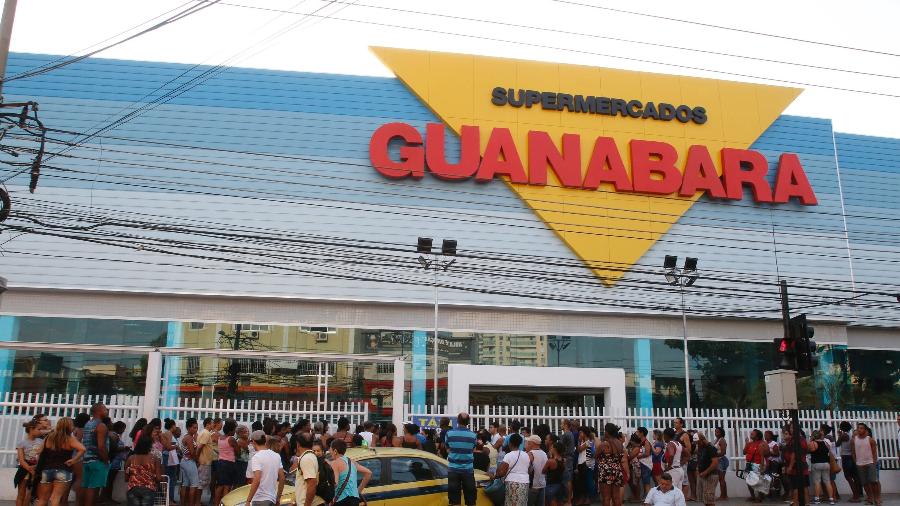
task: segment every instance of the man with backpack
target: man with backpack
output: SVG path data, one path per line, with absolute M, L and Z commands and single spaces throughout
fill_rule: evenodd
M 313 449 L 313 437 L 307 433 L 302 433 L 298 436 L 298 445 L 304 450 L 297 465 L 295 491 L 295 499 L 298 506 L 317 506 L 333 499 L 334 490 L 332 484 L 331 495 L 327 497 L 318 496 L 320 481 L 324 484 L 329 483 L 327 473 L 320 473 L 320 462 Z

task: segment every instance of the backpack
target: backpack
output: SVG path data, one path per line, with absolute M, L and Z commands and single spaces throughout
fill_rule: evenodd
M 322 499 L 328 504 L 335 498 L 335 485 L 333 473 L 324 458 L 316 457 L 318 468 L 318 482 L 316 488 L 316 495 Z M 312 451 L 307 451 L 301 455 L 301 460 L 307 453 L 314 454 Z M 300 479 L 305 479 L 302 475 Z

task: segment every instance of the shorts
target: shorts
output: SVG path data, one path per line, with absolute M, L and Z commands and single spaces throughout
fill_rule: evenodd
M 719 458 L 719 462 L 718 469 L 721 472 L 727 472 L 730 465 L 730 462 L 727 456 L 723 456 Z
M 698 476 L 697 483 L 697 492 L 698 500 L 705 504 L 713 504 L 717 501 L 715 495 L 718 482 L 718 475 L 715 473 L 711 473 L 705 477 Z
M 640 480 L 641 484 L 647 485 L 652 484 L 653 480 L 653 473 L 652 469 L 645 466 L 642 464 L 638 467 L 640 467 Z
M 182 460 L 180 464 L 182 486 L 186 488 L 201 488 L 198 468 L 196 462 L 192 460 Z
M 252 501 L 251 504 L 253 506 L 275 506 L 275 503 L 272 501 Z
M 682 467 L 673 467 L 666 472 L 671 476 L 673 485 L 677 487 L 681 484 L 688 478 Z
M 682 489 L 683 487 L 687 487 L 690 485 L 689 476 L 690 471 L 691 473 L 690 467 L 689 465 L 686 472 L 684 471 L 684 467 L 681 468 L 683 473 L 682 483 L 681 481 Z
M 830 464 L 826 462 L 827 463 L 813 463 L 811 467 L 811 481 L 814 485 L 821 483 L 828 485 L 830 481 Z
M 559 483 L 555 483 L 553 484 L 548 484 L 545 489 L 545 502 L 549 504 L 552 501 L 564 501 L 567 497 L 567 493 L 564 487 Z
M 212 476 L 212 470 L 211 465 L 198 465 L 199 488 L 204 489 L 210 485 Z
M 107 485 L 107 481 L 109 469 L 109 464 L 99 461 L 91 461 L 93 462 L 84 463 L 82 474 L 82 487 L 86 489 L 96 489 L 105 487 Z
M 868 464 L 866 465 L 857 465 L 857 471 L 861 485 L 865 485 L 879 482 L 878 477 L 877 466 L 874 464 Z
M 46 484 L 55 483 L 64 483 L 72 481 L 73 475 L 71 471 L 67 469 L 44 469 L 41 473 L 41 478 L 40 483 Z
M 217 463 L 215 471 L 216 479 L 216 486 L 231 486 L 240 485 L 238 478 L 238 467 L 236 463 L 232 461 L 220 460 Z

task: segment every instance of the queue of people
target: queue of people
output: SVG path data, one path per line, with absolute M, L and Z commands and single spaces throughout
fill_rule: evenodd
M 237 486 L 251 485 L 251 497 L 275 504 L 285 482 L 295 486 L 298 505 L 315 506 L 316 497 L 328 496 L 343 505 L 357 505 L 371 473 L 345 456 L 348 447 L 397 447 L 427 451 L 448 459 L 448 504 L 475 504 L 475 469 L 495 478 L 506 506 L 620 505 L 626 500 L 648 504 L 680 504 L 694 500 L 708 506 L 729 498 L 725 477 L 730 465 L 725 430 L 718 426 L 711 434 L 687 429 L 683 418 L 674 419 L 671 427 L 650 431 L 642 426 L 629 435 L 610 422 L 600 431 L 565 419 L 558 434 L 545 424 L 530 428 L 515 420 L 505 426 L 496 422 L 477 432 L 471 431 L 469 415 L 460 412 L 454 428 L 447 417 L 440 420 L 438 430 L 405 423 L 400 434 L 394 424 L 361 423 L 353 430 L 347 417 L 338 419 L 333 433 L 328 422 L 302 419 L 293 424 L 266 418 L 247 426 L 226 418 L 187 419 L 182 428 L 172 420 L 138 420 L 130 431 L 131 446 L 124 444 L 126 423 L 110 421 L 105 405 L 95 404 L 90 413 L 57 420 L 54 427 L 45 415 L 37 415 L 24 425 L 25 435 L 17 445 L 19 466 L 13 482 L 18 489 L 17 506 L 66 505 L 73 489 L 77 506 L 89 506 L 112 499 L 112 485 L 118 472 L 124 472 L 129 506 L 151 506 L 161 481 L 168 476 L 170 505 L 199 506 L 206 490 L 212 506 Z M 824 424 L 809 437 L 800 433 L 800 451 L 796 456 L 790 427 L 783 427 L 780 433 L 752 431 L 743 448 L 747 474 L 765 477 L 749 486 L 750 501 L 759 502 L 776 497 L 796 504 L 799 488 L 808 487 L 813 504 L 839 501 L 835 479 L 842 472 L 852 491 L 851 502 L 881 503 L 877 445 L 867 425 L 842 422 L 837 433 Z M 803 472 L 795 473 L 798 458 Z

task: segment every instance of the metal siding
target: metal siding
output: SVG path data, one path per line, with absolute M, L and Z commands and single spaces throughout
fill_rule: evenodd
M 387 181 L 369 166 L 367 148 L 372 130 L 389 121 L 402 121 L 420 127 L 439 120 L 396 79 L 238 69 L 229 69 L 201 86 L 119 128 L 112 135 L 215 148 L 253 151 L 319 160 L 281 159 L 131 143 L 106 137 L 93 140 L 87 149 L 73 150 L 75 156 L 97 157 L 102 152 L 102 161 L 55 158 L 48 163 L 85 171 L 80 182 L 55 178 L 49 168 L 36 195 L 17 193 L 16 198 L 78 204 L 93 212 L 115 214 L 118 210 L 167 217 L 172 221 L 194 219 L 286 232 L 360 238 L 411 246 L 417 235 L 458 239 L 461 250 L 540 254 L 575 261 L 574 255 L 503 184 L 449 183 L 427 177 L 419 181 Z M 776 272 L 798 284 L 810 284 L 806 278 L 828 278 L 831 286 L 850 290 L 850 276 L 830 120 L 781 116 L 753 145 L 771 161 L 770 182 L 780 152 L 798 152 L 819 200 L 819 206 L 783 205 L 771 206 L 700 199 L 640 261 L 639 266 L 656 269 L 666 254 L 700 257 L 700 269 L 738 271 L 744 276 L 775 282 Z M 431 288 L 333 279 L 238 265 L 223 267 L 208 262 L 26 235 L 5 247 L 46 256 L 7 254 L 3 272 L 14 286 L 86 288 L 116 290 L 427 302 L 432 298 Z M 53 128 L 87 131 L 124 113 L 167 80 L 183 74 L 180 83 L 206 68 L 172 64 L 90 59 L 59 71 L 6 85 L 7 100 L 32 99 L 40 102 L 42 119 Z M 603 305 L 603 299 L 626 305 L 651 302 L 667 308 L 677 307 L 677 293 L 662 288 L 661 276 L 631 272 L 615 288 L 572 286 L 558 295 L 597 296 L 597 305 L 442 290 L 443 303 L 571 309 L 628 310 L 618 305 Z M 860 171 L 900 172 L 900 141 L 838 135 L 847 210 L 900 205 L 894 191 L 875 204 L 855 185 L 865 185 Z M 777 290 L 755 299 L 722 299 L 704 293 L 703 287 L 715 282 L 701 280 L 688 296 L 691 307 L 751 312 L 747 316 L 773 316 L 778 309 Z M 335 273 L 390 275 L 427 283 L 430 278 L 414 269 L 414 254 L 409 255 L 410 268 L 335 266 L 325 253 L 320 264 L 302 268 Z M 457 276 L 451 273 L 454 282 L 475 288 L 486 286 L 524 293 L 545 291 L 541 282 L 522 279 L 487 281 L 476 276 Z M 209 196 L 104 183 L 102 173 L 127 173 L 134 184 L 191 188 L 197 183 L 216 185 Z M 873 223 L 850 221 L 857 279 L 885 280 L 871 265 L 859 260 L 853 229 L 868 230 Z M 11 75 L 53 59 L 49 56 L 16 54 L 10 60 Z M 852 319 L 852 312 L 842 305 L 810 309 L 816 315 Z M 248 190 L 264 192 L 269 201 L 247 199 Z M 162 165 L 207 173 L 165 170 L 140 164 Z M 453 152 L 459 141 L 448 136 L 448 149 Z M 21 192 L 24 178 L 13 180 L 13 188 Z M 844 163 L 844 139 L 852 159 Z M 148 157 L 150 153 L 165 154 L 170 160 Z M 183 162 L 176 158 L 200 159 L 207 163 Z M 897 229 L 887 221 L 881 230 Z M 529 266 L 552 271 L 551 266 Z

